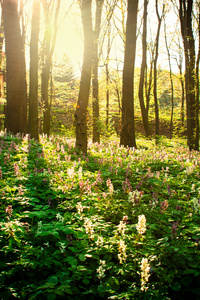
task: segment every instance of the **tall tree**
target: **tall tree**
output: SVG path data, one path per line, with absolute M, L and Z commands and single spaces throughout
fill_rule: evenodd
M 20 21 L 18 9 L 18 1 L 14 0 L 3 0 L 2 5 L 2 11 L 4 26 L 5 35 L 6 57 L 6 96 L 7 100 L 6 113 L 6 120 L 7 130 L 15 134 L 19 132 L 23 133 L 27 133 L 27 95 L 26 74 L 25 57 L 24 50 L 24 46 L 22 33 L 20 27 Z
M 93 55 L 93 44 L 94 40 L 93 36 L 92 19 L 91 8 L 92 0 L 81 0 L 80 3 L 81 12 L 84 37 L 84 46 L 83 63 L 82 67 L 80 84 L 77 105 L 75 115 L 76 139 L 76 147 L 84 153 L 87 153 L 87 109 L 88 105 L 90 88 L 91 78 L 92 67 Z
M 126 39 L 124 59 L 123 77 L 122 100 L 122 126 L 120 136 L 120 145 L 132 147 L 136 147 L 135 135 L 134 112 L 134 71 L 135 65 L 136 43 L 137 16 L 138 4 L 138 0 L 128 0 L 127 20 L 126 29 Z
M 196 99 L 196 81 L 195 58 L 195 44 L 192 25 L 193 4 L 193 0 L 179 0 L 179 13 L 181 29 L 182 36 L 183 40 L 185 57 L 185 65 L 186 69 L 185 78 L 186 98 L 187 116 L 187 138 L 189 149 L 192 150 L 192 149 L 199 150 L 199 139 L 197 139 L 198 126 L 197 119 L 197 113 L 198 107 Z
M 49 83 L 51 67 L 52 59 L 55 47 L 58 28 L 58 18 L 60 7 L 61 0 L 53 1 L 55 0 L 42 0 L 45 18 L 45 32 L 43 46 L 44 51 L 43 55 L 44 59 L 41 77 L 41 94 L 43 107 L 44 111 L 43 118 L 43 133 L 49 136 L 50 132 L 50 125 L 51 105 L 51 101 L 49 101 L 49 97 L 48 93 L 49 87 Z M 53 26 L 51 26 L 51 21 L 53 18 Z
M 147 12 L 148 0 L 144 0 L 144 4 L 143 21 L 143 26 L 142 45 L 142 59 L 140 75 L 139 90 L 138 94 L 139 98 L 142 116 L 143 124 L 145 131 L 146 136 L 150 136 L 151 135 L 151 131 L 149 126 L 148 117 L 148 112 L 147 107 L 145 107 L 144 97 L 144 93 L 145 73 L 147 66 L 146 58 L 147 42 Z
M 94 48 L 93 69 L 93 77 L 92 81 L 93 91 L 93 142 L 97 142 L 100 143 L 100 135 L 98 123 L 99 119 L 99 98 L 98 91 L 99 87 L 98 80 L 98 67 L 99 59 L 98 42 L 99 38 L 101 21 L 102 9 L 104 0 L 96 0 L 96 15 L 95 19 L 94 38 Z
M 157 64 L 159 52 L 159 42 L 161 26 L 162 21 L 164 14 L 164 8 L 165 4 L 163 3 L 162 9 L 162 13 L 160 16 L 159 11 L 158 4 L 158 0 L 156 0 L 156 13 L 158 21 L 157 34 L 156 33 L 155 48 L 154 67 L 154 86 L 153 90 L 154 96 L 155 114 L 156 131 L 155 129 L 156 136 L 159 136 L 159 110 L 157 94 Z
M 171 87 L 171 109 L 170 126 L 170 139 L 172 138 L 173 124 L 173 120 L 174 104 L 174 87 L 172 75 L 171 57 L 170 51 L 170 47 L 168 43 L 167 34 L 166 22 L 164 18 L 164 26 L 165 38 L 165 42 L 168 58 L 169 67 L 169 71 Z
M 33 4 L 32 21 L 31 37 L 30 46 L 30 75 L 29 96 L 29 118 L 28 129 L 31 136 L 31 138 L 38 139 L 38 43 L 39 39 L 40 21 L 40 0 L 34 0 Z

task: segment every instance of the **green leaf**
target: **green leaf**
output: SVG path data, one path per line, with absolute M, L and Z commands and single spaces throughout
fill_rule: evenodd
M 171 286 L 172 290 L 177 291 L 179 291 L 181 288 L 181 284 L 178 282 L 176 282 L 172 285 Z
M 57 298 L 56 294 L 51 292 L 52 293 L 48 293 L 47 296 L 47 300 L 55 300 Z
M 78 257 L 81 261 L 85 261 L 86 259 L 85 254 L 79 254 Z
M 54 285 L 57 285 L 58 281 L 58 277 L 56 276 L 52 276 L 48 279 L 47 283 Z

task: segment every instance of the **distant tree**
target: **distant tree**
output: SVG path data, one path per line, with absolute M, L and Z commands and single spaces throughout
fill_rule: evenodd
M 34 0 L 33 4 L 32 19 L 31 37 L 30 46 L 30 74 L 29 95 L 29 116 L 28 129 L 31 136 L 31 138 L 38 140 L 39 136 L 38 135 L 38 45 L 39 41 L 40 21 L 40 0 Z
M 168 58 L 169 67 L 169 71 L 171 87 L 171 109 L 170 126 L 170 139 L 172 138 L 173 122 L 174 105 L 174 87 L 172 74 L 171 57 L 170 51 L 170 47 L 168 43 L 167 34 L 167 28 L 165 18 L 164 21 L 164 26 L 165 38 L 165 42 Z
M 142 43 L 142 60 L 140 74 L 139 91 L 138 93 L 140 104 L 142 116 L 143 124 L 145 131 L 146 137 L 151 136 L 151 131 L 149 126 L 148 117 L 148 111 L 146 106 L 145 108 L 144 95 L 144 88 L 145 78 L 145 74 L 147 67 L 146 57 L 147 47 L 147 12 L 148 0 L 144 0 L 144 5 L 143 20 L 143 24 Z
M 61 0 L 53 1 L 55 0 L 41 0 L 43 7 L 45 19 L 45 32 L 43 44 L 43 64 L 41 78 L 41 94 L 43 109 L 44 110 L 43 117 L 43 133 L 49 136 L 50 132 L 50 126 L 51 106 L 51 97 L 49 100 L 49 88 L 50 74 L 52 63 L 52 58 L 54 51 L 55 47 L 58 28 L 58 18 L 60 7 Z M 53 25 L 50 24 L 53 18 Z
M 93 105 L 93 142 L 97 142 L 100 143 L 100 135 L 98 123 L 99 119 L 99 98 L 98 91 L 99 87 L 98 80 L 98 72 L 99 56 L 98 45 L 100 30 L 101 21 L 102 9 L 104 0 L 96 0 L 96 15 L 95 19 L 94 38 L 94 47 L 93 68 L 93 74 L 92 83 L 93 91 L 92 95 Z
M 126 39 L 124 59 L 123 77 L 122 100 L 122 124 L 120 136 L 120 145 L 132 147 L 136 147 L 135 135 L 134 112 L 134 85 L 133 81 L 134 77 L 135 62 L 136 46 L 136 40 L 137 18 L 138 4 L 138 0 L 128 0 L 127 20 L 126 29 Z
M 180 39 L 179 36 L 176 43 L 178 48 L 177 54 L 179 55 L 175 55 L 174 58 L 176 62 L 179 72 L 179 78 L 181 86 L 181 125 L 184 126 L 185 112 L 185 85 L 184 81 L 183 66 L 183 48 L 180 43 Z
M 7 130 L 15 134 L 19 132 L 23 133 L 27 133 L 27 94 L 26 75 L 25 56 L 24 49 L 23 36 L 20 27 L 20 20 L 18 8 L 18 1 L 14 0 L 2 0 L 2 11 L 4 26 L 5 37 L 6 55 L 6 97 L 7 101 L 6 112 L 6 122 Z
M 88 105 L 90 88 L 91 78 L 92 67 L 93 55 L 93 47 L 94 41 L 93 34 L 92 21 L 92 17 L 91 10 L 92 0 L 80 0 L 80 4 L 82 19 L 84 38 L 84 46 L 83 63 L 82 67 L 80 84 L 77 105 L 75 115 L 76 139 L 76 147 L 84 153 L 87 153 L 87 109 Z
M 159 51 L 159 43 L 160 35 L 161 25 L 164 15 L 164 10 L 165 4 L 163 3 L 162 7 L 162 11 L 161 15 L 159 14 L 158 1 L 159 0 L 156 0 L 156 13 L 158 21 L 157 34 L 156 33 L 155 46 L 155 54 L 153 66 L 154 76 L 154 85 L 153 90 L 154 96 L 155 114 L 156 132 L 155 132 L 157 137 L 160 134 L 159 129 L 159 109 L 158 105 L 157 88 L 157 66 Z

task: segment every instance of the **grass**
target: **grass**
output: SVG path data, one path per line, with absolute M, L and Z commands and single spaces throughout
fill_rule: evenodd
M 0 207 L 1 226 L 0 241 L 1 272 L 0 277 L 0 299 L 91 299 L 187 299 L 191 297 L 198 300 L 200 296 L 200 258 L 199 254 L 200 244 L 200 196 L 199 169 L 200 157 L 199 152 L 188 152 L 184 139 L 160 139 L 158 146 L 151 140 L 137 139 L 137 149 L 131 149 L 118 146 L 118 141 L 104 141 L 100 145 L 89 142 L 87 156 L 77 154 L 74 148 L 74 140 L 53 136 L 48 140 L 41 136 L 39 143 L 29 140 L 27 136 L 11 136 L 2 132 L 0 138 L 0 188 L 1 192 Z

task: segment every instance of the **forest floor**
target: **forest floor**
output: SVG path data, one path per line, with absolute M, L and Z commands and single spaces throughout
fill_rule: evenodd
M 119 147 L 119 141 L 116 136 L 104 139 L 100 145 L 88 142 L 88 155 L 78 154 L 74 146 L 74 140 L 65 136 L 52 136 L 48 139 L 41 136 L 39 142 L 29 140 L 27 136 L 11 136 L 1 132 L 0 139 L 0 211 L 1 225 L 0 238 L 0 299 L 49 300 L 59 299 L 76 300 L 116 299 L 167 300 L 200 299 L 200 254 L 200 153 L 188 151 L 185 139 L 174 139 L 160 138 L 157 145 L 154 140 L 137 139 L 137 149 Z

